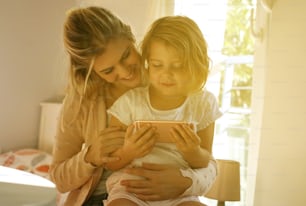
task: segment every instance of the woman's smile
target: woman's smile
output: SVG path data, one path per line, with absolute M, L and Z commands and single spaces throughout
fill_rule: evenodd
M 122 80 L 132 80 L 135 76 L 135 72 L 136 68 L 135 67 L 137 66 L 135 66 L 131 68 L 129 72 L 129 76 L 128 74 L 127 76 L 122 78 Z

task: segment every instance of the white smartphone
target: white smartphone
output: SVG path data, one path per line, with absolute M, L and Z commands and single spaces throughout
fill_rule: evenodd
M 156 131 L 159 135 L 157 142 L 172 143 L 174 142 L 171 137 L 170 130 L 170 129 L 176 125 L 181 124 L 187 124 L 187 122 L 179 121 L 150 121 L 146 120 L 144 121 L 135 121 L 134 123 L 135 129 L 136 131 L 144 125 L 149 124 L 154 127 L 156 127 Z

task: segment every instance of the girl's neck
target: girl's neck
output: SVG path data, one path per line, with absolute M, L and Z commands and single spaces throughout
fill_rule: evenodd
M 151 106 L 156 109 L 161 110 L 169 110 L 177 108 L 182 105 L 185 101 L 187 97 L 187 96 L 182 95 L 174 96 L 169 96 L 160 94 L 159 92 L 153 89 L 149 89 L 149 94 Z

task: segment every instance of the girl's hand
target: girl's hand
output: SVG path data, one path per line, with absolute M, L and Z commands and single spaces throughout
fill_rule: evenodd
M 184 124 L 182 125 L 176 125 L 175 127 L 171 128 L 170 132 L 178 150 L 183 154 L 191 154 L 200 150 L 201 146 L 201 139 L 196 133 L 193 129 L 193 125 L 190 125 Z
M 201 135 L 201 131 L 197 133 L 193 131 L 192 127 L 186 124 L 183 125 L 177 125 L 172 128 L 170 130 L 172 138 L 173 138 L 176 145 L 176 146 L 182 155 L 185 160 L 186 160 L 191 168 L 200 168 L 207 167 L 211 156 L 210 152 L 209 152 L 203 147 Z
M 103 164 L 108 162 L 117 161 L 119 157 L 110 157 L 109 154 L 115 151 L 123 145 L 125 132 L 122 128 L 118 127 L 109 127 L 101 131 L 97 139 L 93 140 L 91 145 L 90 145 L 86 155 L 85 157 L 85 161 L 90 163 L 98 167 L 102 166 Z
M 134 125 L 130 125 L 127 129 L 125 137 L 124 144 L 122 148 L 123 154 L 129 155 L 133 159 L 142 157 L 149 153 L 152 149 L 156 141 L 156 138 L 155 129 L 153 128 L 149 125 L 145 125 L 135 132 L 134 131 L 135 128 Z
M 182 176 L 179 169 L 172 166 L 159 164 L 147 163 L 143 163 L 142 167 L 136 168 L 129 168 L 125 169 L 126 173 L 143 177 L 143 179 L 131 180 L 122 180 L 120 184 L 126 186 L 127 191 L 134 194 L 142 200 L 149 201 L 163 200 L 167 199 L 176 198 L 183 193 L 192 185 L 192 179 Z

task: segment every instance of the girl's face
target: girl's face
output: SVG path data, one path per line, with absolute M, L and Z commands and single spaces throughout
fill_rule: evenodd
M 141 83 L 141 75 L 140 71 L 141 67 L 140 60 L 140 56 L 136 49 L 131 41 L 121 38 L 123 39 L 119 39 L 111 40 L 108 44 L 105 51 L 102 55 L 96 57 L 94 65 L 94 68 L 93 68 L 98 75 L 107 82 L 112 84 L 115 86 L 122 88 L 133 88 L 137 86 Z
M 170 46 L 168 46 L 164 43 L 160 41 L 153 41 L 150 48 L 148 61 L 149 71 L 149 79 L 151 88 L 160 95 L 172 97 L 181 96 L 186 96 L 189 92 L 191 78 L 183 67 L 183 63 L 177 52 Z

